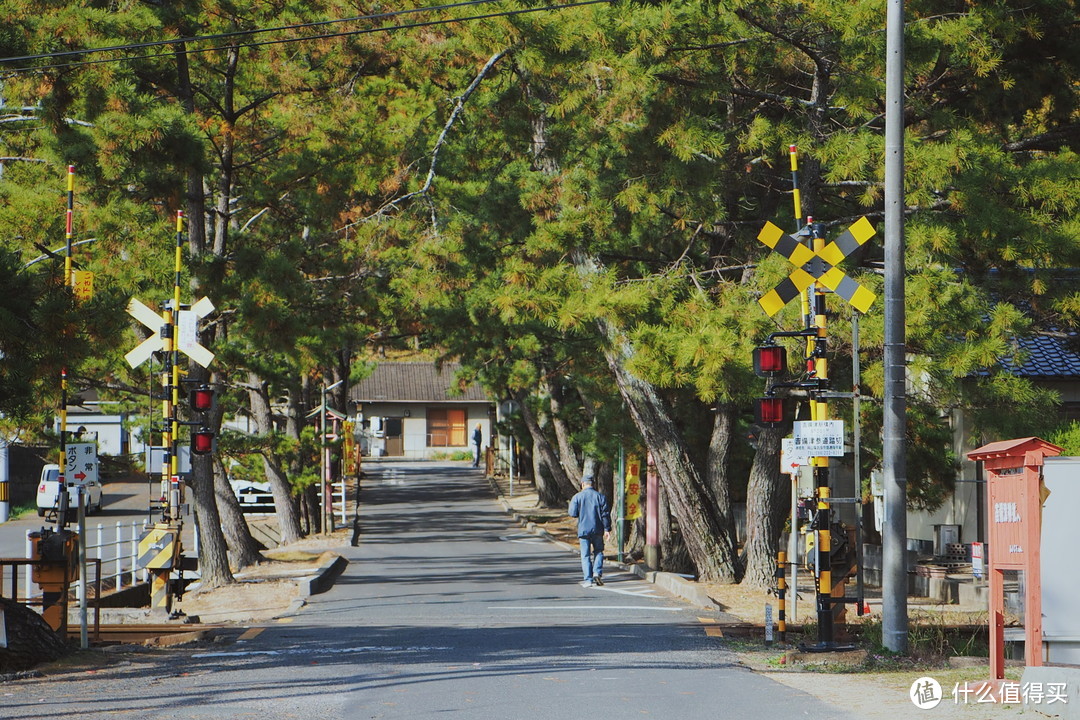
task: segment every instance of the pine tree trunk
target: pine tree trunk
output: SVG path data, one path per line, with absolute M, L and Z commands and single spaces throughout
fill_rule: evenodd
M 41 663 L 56 660 L 68 652 L 68 647 L 61 637 L 49 626 L 41 616 L 27 607 L 8 598 L 0 597 L 0 616 L 3 620 L 7 641 L 6 646 L 0 648 L 0 672 L 15 672 L 27 670 Z
M 300 497 L 300 510 L 303 523 L 302 531 L 306 535 L 319 534 L 322 530 L 321 523 L 322 521 L 320 509 L 319 492 L 319 488 L 314 485 L 308 485 L 302 491 Z
M 644 557 L 645 537 L 644 522 L 642 517 L 628 522 L 625 550 L 627 557 L 634 561 L 639 561 Z
M 193 454 L 191 462 L 191 486 L 199 532 L 199 570 L 201 585 L 206 588 L 214 588 L 235 582 L 229 565 L 227 547 L 217 506 L 212 458 L 208 456 L 198 456 Z
M 242 569 L 265 561 L 258 543 L 251 534 L 239 502 L 227 478 L 223 465 L 219 459 L 215 458 L 214 469 L 214 487 L 223 528 L 235 567 Z
M 557 443 L 559 459 L 564 471 L 575 486 L 579 486 L 582 472 L 578 465 L 577 457 L 570 439 L 570 432 L 566 423 L 561 416 L 563 401 L 563 389 L 560 383 L 545 380 L 542 387 L 548 394 L 550 399 L 551 415 L 550 419 Z
M 689 454 L 688 450 L 663 401 L 653 386 L 633 376 L 625 367 L 632 353 L 629 344 L 618 339 L 614 330 L 606 321 L 600 321 L 601 328 L 613 344 L 606 354 L 621 394 L 647 446 L 651 450 L 661 482 L 669 494 L 668 498 L 683 534 L 687 550 L 697 570 L 699 579 L 707 582 L 734 583 L 738 581 L 738 565 L 733 544 L 715 510 L 710 495 Z
M 680 531 L 672 516 L 667 492 L 661 489 L 659 514 L 660 524 L 660 569 L 667 572 L 682 573 L 693 572 L 693 564 L 687 550 Z
M 209 588 L 235 582 L 229 566 L 226 541 L 222 530 L 216 502 L 213 461 L 212 457 L 192 455 L 190 482 L 197 523 L 200 530 L 199 565 L 201 581 Z M 186 199 L 188 243 L 189 254 L 194 258 L 200 258 L 208 251 L 206 227 L 207 219 L 204 185 L 205 176 L 193 167 L 188 174 Z M 195 94 L 190 78 L 186 52 L 179 52 L 177 56 L 178 82 L 178 95 L 185 110 L 192 115 L 195 111 Z M 209 373 L 195 362 L 189 362 L 189 380 L 204 381 L 209 380 Z M 216 409 L 213 413 L 211 428 L 215 433 L 220 432 L 223 411 Z M 214 331 L 210 330 L 199 339 L 205 346 L 214 341 Z M 224 246 L 215 243 L 210 252 L 219 257 L 224 254 Z M 193 275 L 190 284 L 191 293 L 197 294 L 199 287 L 198 277 Z
M 706 485 L 713 500 L 721 527 L 733 548 L 736 544 L 736 533 L 734 515 L 732 509 L 730 485 L 730 453 L 735 431 L 735 410 L 730 404 L 721 404 L 714 415 L 713 427 L 708 450 L 705 472 Z
M 745 573 L 743 583 L 756 588 L 769 588 L 775 585 L 776 554 L 779 548 L 779 538 L 788 504 L 789 493 L 785 493 L 787 476 L 781 473 L 778 461 L 781 443 L 781 431 L 775 428 L 766 428 L 760 433 L 758 445 L 751 471 L 747 495 L 747 534 L 744 550 Z
M 294 385 L 288 394 L 287 414 L 285 420 L 285 434 L 300 446 L 304 420 L 309 409 L 321 405 L 321 396 L 317 405 L 314 401 L 318 389 L 311 375 L 305 374 L 301 380 L 299 386 Z M 321 506 L 322 482 L 321 475 L 318 484 L 306 486 L 296 497 L 295 501 L 301 524 L 300 529 L 302 537 L 323 532 Z M 297 477 L 305 470 L 305 461 L 301 453 L 294 453 L 285 472 L 286 476 Z M 321 466 L 321 458 L 316 454 L 316 465 Z
M 568 477 L 551 444 L 531 409 L 526 402 L 525 393 L 519 392 L 514 394 L 514 398 L 518 403 L 522 418 L 533 440 L 534 480 L 537 489 L 539 503 L 546 507 L 558 507 L 568 501 L 576 491 L 573 481 Z
M 297 542 L 301 537 L 301 532 L 297 507 L 290 484 L 280 461 L 272 448 L 267 447 L 261 450 L 265 474 L 271 486 L 280 532 L 280 542 L 285 545 Z M 268 439 L 272 436 L 274 429 L 273 419 L 268 396 L 268 384 L 255 373 L 248 371 L 248 391 L 250 408 L 258 433 Z

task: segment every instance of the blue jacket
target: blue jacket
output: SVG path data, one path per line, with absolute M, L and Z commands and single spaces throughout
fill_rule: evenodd
M 593 488 L 587 487 L 580 491 L 571 499 L 568 512 L 570 516 L 578 519 L 578 537 L 584 537 L 600 534 L 611 529 L 611 521 L 609 508 L 605 496 Z

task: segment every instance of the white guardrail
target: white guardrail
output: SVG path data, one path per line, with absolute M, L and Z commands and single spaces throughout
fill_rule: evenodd
M 101 560 L 102 583 L 111 590 L 117 590 L 137 584 L 142 571 L 137 565 L 138 539 L 144 529 L 144 522 L 136 520 L 129 523 L 116 522 L 114 527 L 99 523 L 93 528 L 87 526 L 86 539 L 86 556 L 88 560 L 95 558 Z M 342 527 L 347 523 L 346 483 L 342 480 L 337 483 L 336 491 L 331 489 L 331 525 L 337 519 Z M 32 569 L 28 564 L 25 568 L 23 588 L 17 597 L 40 598 L 40 592 L 32 580 Z M 32 557 L 30 534 L 35 531 L 28 530 L 25 542 L 25 557 Z M 198 553 L 198 534 L 196 529 L 195 552 Z M 93 578 L 87 577 L 89 583 Z

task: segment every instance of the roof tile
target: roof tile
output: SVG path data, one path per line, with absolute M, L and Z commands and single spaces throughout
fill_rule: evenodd
M 463 392 L 457 393 L 458 384 L 454 376 L 460 369 L 459 363 L 445 363 L 439 372 L 433 362 L 381 362 L 376 367 L 372 375 L 354 385 L 349 392 L 350 399 L 357 402 L 492 402 L 483 389 L 475 383 L 465 388 Z
M 1017 366 L 1007 360 L 1003 364 L 1007 369 L 1022 377 L 1057 378 L 1080 378 L 1080 355 L 1069 348 L 1069 340 L 1056 336 L 1036 335 L 1019 339 L 1018 344 L 1025 356 L 1024 362 Z

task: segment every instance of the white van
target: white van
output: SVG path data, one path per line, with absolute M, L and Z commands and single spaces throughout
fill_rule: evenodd
M 55 464 L 46 464 L 42 469 L 36 500 L 38 515 L 44 517 L 46 513 L 58 509 L 59 493 L 59 466 Z M 81 483 L 75 480 L 66 479 L 69 507 L 73 514 L 77 511 L 79 487 L 83 488 L 86 513 L 90 514 L 101 511 L 103 499 L 103 493 L 101 485 L 96 479 L 91 479 Z

